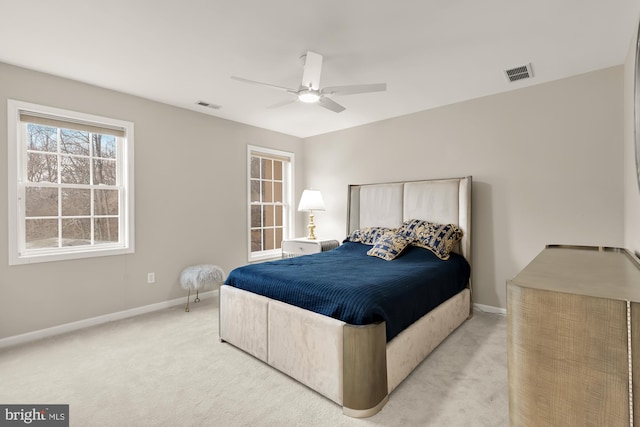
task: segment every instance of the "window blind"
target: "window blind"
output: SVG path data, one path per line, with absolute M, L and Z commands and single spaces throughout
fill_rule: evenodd
M 20 111 L 20 120 L 21 122 L 67 129 L 90 132 L 98 134 L 112 135 L 118 137 L 124 137 L 126 133 L 124 128 L 120 127 L 106 125 L 101 123 L 97 123 L 72 119 L 29 111 Z
M 291 161 L 291 157 L 280 155 L 268 153 L 253 151 L 250 152 L 250 153 L 252 157 L 260 157 L 258 158 L 273 160 L 285 162 L 289 162 Z

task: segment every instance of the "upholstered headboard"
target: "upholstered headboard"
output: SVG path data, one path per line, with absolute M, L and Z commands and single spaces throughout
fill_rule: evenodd
M 471 189 L 472 177 L 457 178 L 360 185 L 350 185 L 348 193 L 348 205 L 347 234 L 359 228 L 378 226 L 391 227 L 400 227 L 403 221 L 413 219 L 420 219 L 443 224 L 454 224 L 461 228 L 464 234 L 459 246 L 454 251 L 464 256 L 471 265 Z

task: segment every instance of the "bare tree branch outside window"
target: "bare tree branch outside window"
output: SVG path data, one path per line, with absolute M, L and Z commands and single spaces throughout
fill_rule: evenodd
M 119 242 L 120 190 L 117 180 L 117 137 L 108 135 L 79 130 L 51 127 L 28 122 L 26 129 L 27 163 L 25 193 L 25 228 L 27 248 L 51 248 L 71 246 L 89 246 Z

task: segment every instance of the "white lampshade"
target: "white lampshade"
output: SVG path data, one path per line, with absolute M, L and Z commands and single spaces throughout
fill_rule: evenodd
M 302 194 L 298 208 L 298 211 L 324 211 L 325 209 L 324 201 L 321 194 L 319 190 L 307 189 Z

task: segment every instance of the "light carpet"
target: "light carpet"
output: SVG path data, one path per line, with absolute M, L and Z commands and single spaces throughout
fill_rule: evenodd
M 179 306 L 5 349 L 0 352 L 0 404 L 70 404 L 70 426 L 419 426 L 508 426 L 508 414 L 506 351 L 506 322 L 503 316 L 478 312 L 451 335 L 393 392 L 381 412 L 367 419 L 353 419 L 342 414 L 341 407 L 285 375 L 230 345 L 219 341 L 217 299 L 211 298 L 192 305 L 188 314 Z

